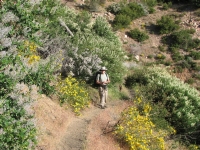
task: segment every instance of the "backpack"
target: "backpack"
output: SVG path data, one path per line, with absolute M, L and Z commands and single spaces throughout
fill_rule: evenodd
M 99 87 L 99 84 L 96 83 L 96 79 L 98 74 L 100 74 L 99 78 L 100 77 L 101 79 L 101 71 L 97 71 L 94 76 L 93 87 Z M 106 72 L 106 76 L 109 76 L 107 74 Z

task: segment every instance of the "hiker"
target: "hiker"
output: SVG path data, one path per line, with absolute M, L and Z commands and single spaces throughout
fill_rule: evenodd
M 108 91 L 107 84 L 111 82 L 110 81 L 108 74 L 105 72 L 107 71 L 106 67 L 102 67 L 100 70 L 101 73 L 97 75 L 96 79 L 96 83 L 99 85 L 99 89 L 100 103 L 101 108 L 104 109 L 106 106 L 107 99 L 108 95 Z

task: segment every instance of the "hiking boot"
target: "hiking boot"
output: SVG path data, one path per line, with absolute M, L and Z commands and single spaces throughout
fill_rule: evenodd
M 101 106 L 101 109 L 105 109 L 105 107 L 103 106 Z

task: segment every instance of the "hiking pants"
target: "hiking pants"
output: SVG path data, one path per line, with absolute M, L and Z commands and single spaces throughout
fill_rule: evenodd
M 108 89 L 101 86 L 99 88 L 100 104 L 100 105 L 104 107 L 107 101 L 108 91 Z

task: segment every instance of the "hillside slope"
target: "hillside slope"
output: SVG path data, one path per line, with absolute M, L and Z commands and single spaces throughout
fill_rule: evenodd
M 120 114 L 123 110 L 129 106 L 129 101 L 119 101 L 121 100 L 109 101 L 107 109 L 101 109 L 97 106 L 91 104 L 87 109 L 83 111 L 81 116 L 75 116 L 70 109 L 65 109 L 65 107 L 60 107 L 56 101 L 47 97 L 43 95 L 42 97 L 35 102 L 34 109 L 38 132 L 38 144 L 36 150 L 81 150 L 85 149 L 90 150 L 114 150 L 119 149 L 120 145 L 113 139 L 112 133 L 110 133 L 114 124 L 118 121 Z M 103 134 L 108 133 L 109 134 Z
M 36 119 L 38 123 L 39 134 L 38 138 L 39 142 L 36 150 L 80 150 L 84 149 L 91 150 L 111 150 L 122 149 L 126 150 L 127 148 L 120 145 L 115 140 L 111 134 L 104 134 L 105 130 L 109 132 L 111 128 L 116 122 L 118 120 L 120 113 L 130 104 L 126 101 L 117 100 L 109 102 L 107 109 L 103 110 L 99 109 L 98 107 L 91 104 L 83 113 L 82 116 L 76 116 L 72 113 L 70 109 L 65 109 L 64 107 L 60 107 L 57 101 L 44 96 L 37 101 L 34 109 L 35 111 Z M 138 28 L 144 31 L 143 25 L 150 26 L 150 24 L 155 24 L 157 19 L 164 15 L 174 13 L 178 15 L 183 12 L 178 12 L 174 9 L 170 9 L 166 11 L 160 10 L 160 6 L 156 8 L 156 13 L 143 17 L 133 21 L 129 29 L 117 31 L 117 34 L 120 38 L 124 44 L 123 45 L 124 49 L 130 53 L 134 57 L 138 55 L 140 62 L 151 62 L 156 61 L 146 58 L 150 55 L 155 55 L 159 53 L 158 47 L 160 43 L 161 36 L 149 33 L 150 38 L 143 43 L 139 43 L 130 38 L 125 35 L 127 31 L 134 28 Z M 71 2 L 65 1 L 66 5 L 72 8 L 76 8 L 76 6 L 83 3 L 82 1 Z M 186 11 L 183 18 L 182 16 L 183 27 L 188 27 L 183 23 L 187 23 L 190 16 L 190 12 Z M 186 71 L 181 74 L 175 74 L 179 77 L 184 80 L 191 76 L 190 72 Z M 94 18 L 98 16 L 105 16 L 106 12 L 104 10 L 98 13 L 94 13 Z M 199 37 L 200 31 L 197 27 L 194 37 Z M 169 54 L 165 53 L 166 59 L 170 61 L 171 59 Z M 182 150 L 185 148 L 181 148 Z

